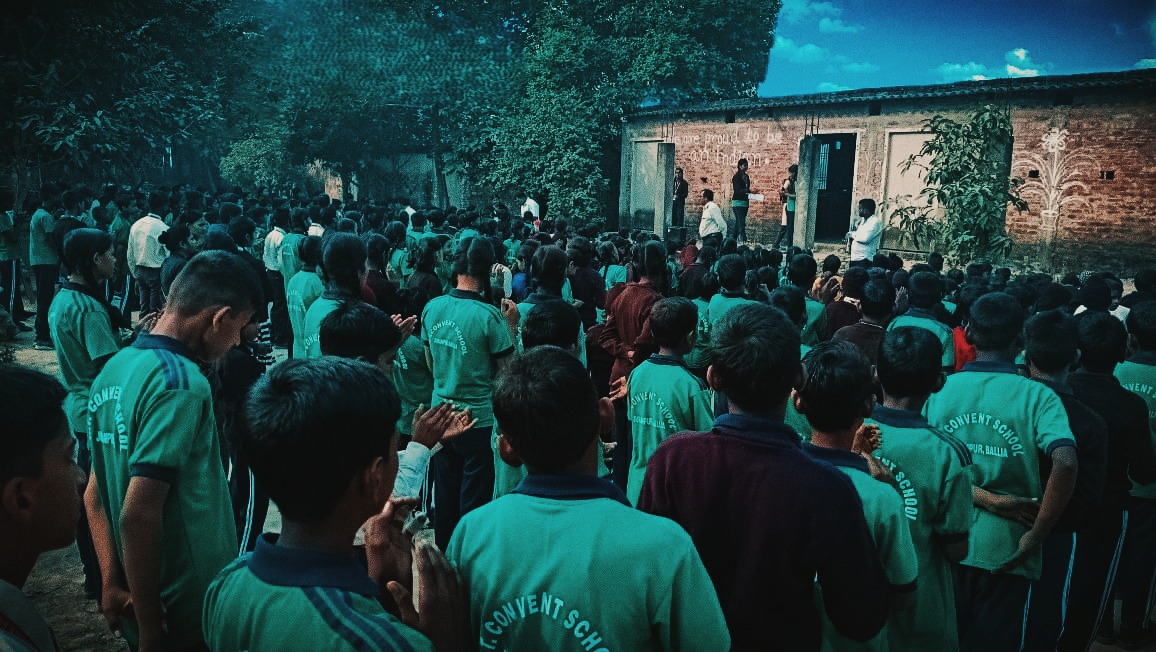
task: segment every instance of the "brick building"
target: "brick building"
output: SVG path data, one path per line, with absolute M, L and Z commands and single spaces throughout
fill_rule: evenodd
M 732 100 L 677 107 L 656 107 L 626 117 L 623 132 L 620 221 L 648 229 L 669 219 L 670 182 L 674 166 L 683 168 L 690 187 L 685 223 L 693 233 L 702 210 L 701 189 L 712 188 L 729 222 L 730 180 L 739 158 L 749 159 L 753 191 L 764 195 L 765 201 L 751 203 L 747 226 L 753 241 L 769 243 L 777 236 L 782 208 L 777 193 L 790 164 L 798 162 L 805 136 L 816 160 L 808 169 L 806 219 L 801 195 L 795 242 L 840 242 L 858 198 L 871 197 L 880 203 L 885 220 L 894 208 L 916 196 L 924 186 L 915 168 L 904 173 L 902 165 L 928 138 L 922 122 L 936 114 L 962 119 L 980 104 L 1009 106 L 1015 139 L 1011 154 L 1011 175 L 1024 179 L 1023 196 L 1030 203 L 1027 211 L 1008 210 L 1007 225 L 1021 259 L 1039 264 L 1042 242 L 1054 243 L 1056 268 L 1081 269 L 1112 267 L 1122 271 L 1151 264 L 1156 238 L 1156 69 L 1129 72 L 972 81 L 944 85 L 871 89 L 799 96 Z M 905 252 L 921 249 L 890 220 L 882 247 Z

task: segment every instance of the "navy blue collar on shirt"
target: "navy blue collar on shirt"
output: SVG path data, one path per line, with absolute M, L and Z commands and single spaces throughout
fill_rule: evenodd
M 523 303 L 535 305 L 551 301 L 563 300 L 562 294 L 554 294 L 540 288 L 525 298 Z
M 763 418 L 746 414 L 728 413 L 716 417 L 714 424 L 714 429 L 723 434 L 733 436 L 763 444 L 787 446 L 798 448 L 801 441 L 799 434 L 781 420 Z
M 277 535 L 266 532 L 258 538 L 254 552 L 249 556 L 248 567 L 260 580 L 272 585 L 292 587 L 330 587 L 354 592 L 366 596 L 375 597 L 381 592 L 376 583 L 368 576 L 368 572 L 353 553 L 344 554 L 317 550 L 279 546 L 275 542 Z
M 1009 373 L 1019 375 L 1019 369 L 1016 364 L 1009 362 L 985 361 L 974 361 L 966 364 L 960 371 L 971 371 L 995 373 Z
M 1127 358 L 1127 362 L 1156 366 L 1156 352 L 1150 351 L 1140 351 Z
M 914 317 L 926 319 L 934 321 L 938 321 L 934 314 L 929 310 L 913 306 L 910 306 L 902 316 Z
M 612 483 L 595 476 L 572 474 L 543 474 L 531 473 L 524 478 L 514 490 L 515 493 L 545 498 L 564 500 L 579 500 L 601 498 L 610 498 L 630 507 L 629 502 L 622 490 Z
M 1034 379 L 1050 388 L 1058 395 L 1070 396 L 1074 396 L 1074 391 L 1069 386 L 1042 379 Z
M 931 428 L 930 424 L 920 412 L 896 409 L 877 404 L 874 407 L 870 418 L 883 424 L 899 428 Z
M 838 467 L 845 467 L 854 468 L 866 473 L 870 473 L 870 468 L 866 460 L 859 454 L 844 450 L 819 447 L 809 443 L 803 443 L 802 447 L 805 453 L 813 459 L 824 461 Z
M 654 353 L 646 360 L 653 364 L 686 367 L 684 360 L 678 357 Z
M 133 344 L 134 348 L 147 349 L 163 349 L 182 356 L 194 361 L 198 359 L 189 346 L 185 343 L 172 337 L 147 333 L 140 333 L 136 338 Z
M 485 301 L 481 294 L 477 292 L 460 290 L 461 289 L 454 288 L 449 291 L 448 295 L 456 298 L 477 300 L 478 301 Z

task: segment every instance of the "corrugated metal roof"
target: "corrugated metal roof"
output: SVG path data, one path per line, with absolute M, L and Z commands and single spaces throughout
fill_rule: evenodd
M 626 118 L 696 114 L 809 106 L 822 106 L 890 100 L 960 97 L 987 94 L 1014 94 L 1037 91 L 1070 91 L 1087 89 L 1132 88 L 1139 90 L 1156 90 L 1156 69 L 1073 75 L 1011 78 L 959 82 L 948 84 L 877 88 L 765 98 L 742 98 L 675 106 L 671 105 L 658 106 L 630 114 Z

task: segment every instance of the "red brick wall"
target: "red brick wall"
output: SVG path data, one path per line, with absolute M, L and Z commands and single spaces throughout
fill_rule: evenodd
M 1071 105 L 1055 106 L 1056 94 L 1040 92 L 1011 99 L 1014 135 L 1013 175 L 1025 177 L 1034 166 L 1025 162 L 1031 152 L 1043 153 L 1040 140 L 1052 128 L 1068 130 L 1065 152 L 1077 155 L 1082 173 L 1070 179 L 1084 184 L 1067 190 L 1067 195 L 1085 197 L 1085 202 L 1070 200 L 1060 214 L 1055 261 L 1060 267 L 1074 270 L 1106 268 L 1129 272 L 1142 265 L 1152 265 L 1156 233 L 1156 100 L 1120 90 L 1077 93 Z M 739 157 L 749 159 L 752 190 L 765 194 L 765 203 L 751 202 L 748 225 L 753 241 L 774 242 L 782 209 L 777 192 L 790 164 L 795 163 L 807 123 L 817 121 L 818 133 L 857 133 L 854 197 L 882 199 L 886 137 L 891 130 L 919 131 L 923 120 L 937 113 L 961 118 L 982 100 L 977 98 L 933 99 L 882 102 L 881 115 L 869 116 L 866 103 L 820 108 L 782 109 L 739 112 L 729 124 L 722 113 L 675 118 L 634 118 L 625 126 L 623 140 L 622 215 L 628 212 L 631 141 L 657 137 L 676 144 L 676 165 L 683 168 L 691 189 L 686 208 L 686 225 L 694 229 L 702 212 L 701 189 L 711 188 L 728 221 L 734 220 L 728 204 L 731 196 L 730 180 Z M 1017 256 L 1033 262 L 1040 239 L 1041 204 L 1033 200 L 1026 212 L 1008 211 L 1008 229 L 1018 243 Z M 1114 171 L 1115 180 L 1100 180 L 1101 171 Z

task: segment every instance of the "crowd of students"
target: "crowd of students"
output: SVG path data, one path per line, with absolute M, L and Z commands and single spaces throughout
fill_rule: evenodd
M 723 241 L 716 247 L 508 215 L 503 206 L 450 211 L 254 194 L 84 195 L 45 205 L 37 227 L 60 262 L 38 302 L 38 342 L 57 351 L 59 380 L 19 366 L 0 367 L 0 641 L 16 649 L 55 650 L 53 635 L 20 591 L 41 552 L 79 541 L 88 595 L 136 650 L 300 649 L 1086 650 L 1096 636 L 1135 650 L 1156 639 L 1150 620 L 1156 565 L 1156 281 L 1152 270 L 1136 273 L 1132 294 L 1112 274 L 1020 275 L 979 262 L 945 271 L 940 255 L 910 266 L 892 254 L 851 261 Z M 260 533 L 271 500 L 283 517 L 280 533 Z M 131 322 L 133 285 L 139 288 L 140 313 Z M 290 358 L 270 366 L 274 345 Z

